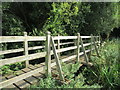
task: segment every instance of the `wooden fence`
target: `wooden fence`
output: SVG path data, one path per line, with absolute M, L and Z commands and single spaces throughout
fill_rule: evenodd
M 24 44 L 24 48 L 15 49 L 9 50 L 0 51 L 0 55 L 8 54 L 9 55 L 11 53 L 24 52 L 24 55 L 20 56 L 18 56 L 10 58 L 1 59 L 0 62 L 0 66 L 2 67 L 3 65 L 12 64 L 19 62 L 21 62 L 25 61 L 27 68 L 29 65 L 29 61 L 32 60 L 45 57 L 45 67 L 46 75 L 51 75 L 51 67 L 55 65 L 55 63 L 53 64 L 51 64 L 51 55 L 54 55 L 56 62 L 57 67 L 59 72 L 60 78 L 62 80 L 64 80 L 64 78 L 62 74 L 62 70 L 61 66 L 60 61 L 64 62 L 72 59 L 76 58 L 76 62 L 80 62 L 80 58 L 78 58 L 82 55 L 84 55 L 86 63 L 87 62 L 89 62 L 89 59 L 86 53 L 90 52 L 90 54 L 92 50 L 95 50 L 97 55 L 99 56 L 98 47 L 99 49 L 100 41 L 100 37 L 98 36 L 92 36 L 94 35 L 88 36 L 80 36 L 79 32 L 77 36 L 51 36 L 50 32 L 47 32 L 46 36 L 27 36 L 27 34 L 25 31 L 24 36 L 0 36 L 0 43 L 6 43 L 23 42 Z M 3 88 L 13 83 L 17 82 L 41 71 L 45 69 L 43 68 L 39 68 L 21 75 L 15 77 L 4 81 L 0 82 L 0 88 Z M 75 52 L 76 53 L 68 57 L 61 60 L 60 59 L 61 54 L 60 53 L 68 51 L 71 51 L 69 50 L 74 50 Z M 30 41 L 34 41 L 45 42 L 45 45 L 41 46 L 39 46 L 29 47 L 28 42 Z M 45 47 L 45 51 L 43 52 L 36 53 L 32 54 L 29 54 L 29 50 L 44 49 Z M 76 45 L 72 46 L 61 48 L 62 45 L 68 45 L 70 44 L 74 44 Z M 85 43 L 84 44 L 83 39 L 88 39 L 90 42 Z M 61 43 L 62 40 L 71 40 L 71 42 L 67 42 Z M 85 47 L 88 47 L 89 45 L 90 49 L 86 49 Z M 72 41 L 73 39 L 74 41 L 74 42 Z M 54 42 L 57 41 L 57 43 Z M 52 50 L 51 48 L 52 46 Z M 57 46 L 57 50 L 56 48 Z M 82 48 L 82 52 L 81 50 Z

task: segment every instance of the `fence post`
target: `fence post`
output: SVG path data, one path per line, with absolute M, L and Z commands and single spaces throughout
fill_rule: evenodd
M 64 81 L 64 77 L 63 77 L 61 65 L 59 59 L 55 46 L 55 44 L 53 38 L 51 36 L 51 40 L 53 51 L 55 58 L 56 62 L 56 66 L 57 66 L 60 77 L 61 80 Z
M 28 43 L 27 36 L 27 32 L 24 32 L 24 38 L 25 36 L 24 45 L 24 52 L 25 56 L 28 56 Z M 24 62 L 26 63 L 26 67 L 30 66 L 29 65 L 29 61 L 27 60 Z
M 101 38 L 99 34 L 99 49 L 101 45 Z
M 95 37 L 93 35 L 92 39 L 93 37 L 93 41 L 95 49 L 97 56 L 99 56 L 99 54 L 97 46 L 95 41 Z
M 60 42 L 59 33 L 58 35 L 58 44 L 57 42 L 58 46 L 58 50 L 60 50 Z M 60 53 L 59 51 L 58 56 L 60 59 Z
M 83 43 L 81 36 L 80 35 L 80 40 L 82 49 L 84 54 L 85 59 L 88 64 L 89 60 L 85 51 L 85 49 Z
M 49 76 L 47 75 L 51 76 L 51 52 L 50 54 L 51 50 L 50 38 L 51 36 L 49 30 L 46 35 L 46 53 L 45 62 L 46 66 L 45 64 L 46 68 L 45 67 L 46 72 L 46 76 Z
M 96 36 L 95 42 L 96 40 L 98 48 L 99 50 L 99 36 Z
M 95 42 L 96 41 L 97 43 L 96 47 L 97 45 L 99 50 L 99 36 L 96 36 Z
M 92 55 L 92 51 L 93 43 L 93 35 L 91 33 L 91 41 L 90 52 L 90 57 Z
M 80 50 L 80 44 L 79 46 L 80 40 L 80 33 L 77 33 L 77 62 L 81 61 L 80 60 L 79 56 Z
M 77 46 L 77 39 L 72 40 L 74 41 L 74 46 Z M 77 51 L 77 49 L 75 49 L 73 53 L 76 55 Z

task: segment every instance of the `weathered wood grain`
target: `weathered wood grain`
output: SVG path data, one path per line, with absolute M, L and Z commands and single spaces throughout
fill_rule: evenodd
M 81 61 L 80 60 L 79 54 L 80 52 L 80 44 L 79 46 L 80 42 L 80 34 L 78 32 L 77 36 L 78 34 L 77 39 L 77 62 Z
M 11 58 L 3 59 L 0 60 L 0 65 L 2 66 L 8 64 L 16 63 L 17 62 L 21 62 L 27 60 L 31 60 L 44 57 L 46 56 L 46 52 L 42 52 L 40 53 L 30 54 L 27 56 L 25 56 L 25 55 Z M 73 47 L 62 48 L 59 50 L 57 50 L 57 53 L 62 52 L 63 52 L 75 49 L 78 47 L 76 46 L 71 46 Z M 84 46 L 88 46 L 92 43 L 87 43 L 82 46 L 86 47 Z M 53 51 L 51 51 L 51 55 L 53 55 Z M 81 48 L 81 45 L 80 46 Z
M 99 54 L 97 46 L 95 42 L 95 37 L 91 37 L 93 38 L 93 41 L 95 49 L 97 56 L 99 56 Z
M 46 66 L 45 70 L 46 72 L 46 76 L 51 75 L 51 54 L 50 53 L 51 49 L 50 44 L 51 46 L 51 39 L 50 41 L 51 37 L 50 32 L 47 32 L 46 39 L 46 53 L 45 62 Z
M 60 77 L 61 80 L 64 81 L 64 78 L 62 72 L 63 74 L 61 66 L 57 52 L 55 47 L 53 38 L 51 36 L 51 40 L 53 51 L 55 58 L 55 59 L 57 66 Z
M 81 46 L 83 51 L 86 62 L 88 62 L 88 60 L 89 60 L 85 51 L 85 50 L 82 38 L 80 37 Z
M 28 56 L 28 41 L 27 36 L 27 32 L 24 32 L 24 38 L 25 36 L 24 45 L 24 52 L 25 56 Z M 29 61 L 27 60 L 25 62 L 27 68 L 29 65 Z
M 58 40 L 58 39 L 62 40 L 65 39 L 63 40 L 68 39 L 77 39 L 77 36 L 61 36 L 57 37 L 59 36 L 55 36 L 54 35 L 53 40 Z
M 58 43 L 57 41 L 58 46 L 57 44 L 58 49 L 59 52 L 60 49 L 60 38 L 59 38 L 58 39 Z M 60 57 L 60 52 L 58 54 L 59 59 Z M 59 35 L 58 33 L 58 38 L 59 36 Z
M 19 52 L 23 52 L 24 50 L 24 48 L 20 48 L 18 49 L 14 49 L 2 51 L 0 51 L 0 55 L 5 54 L 7 54 Z M 33 50 L 45 48 L 45 46 L 36 46 L 32 47 L 29 47 L 28 50 Z M 75 42 L 69 42 L 65 43 L 60 43 L 60 45 L 64 45 L 73 44 Z M 57 44 L 54 45 L 57 46 Z
M 0 43 L 11 42 L 23 42 L 25 38 L 24 36 L 0 36 Z
M 94 42 L 88 43 L 83 44 L 82 38 L 91 38 L 91 36 L 80 36 L 78 33 L 78 36 L 56 36 L 51 38 L 50 34 L 48 33 L 47 32 L 47 36 L 27 36 L 27 34 L 26 34 L 23 36 L 4 36 L 0 37 L 1 42 L 0 43 L 13 42 L 25 42 L 24 46 L 26 47 L 24 48 L 9 50 L 7 50 L 0 52 L 0 54 L 7 54 L 12 53 L 25 51 L 25 55 L 16 57 L 9 58 L 3 59 L 0 60 L 0 66 L 6 65 L 7 64 L 11 64 L 13 63 L 26 61 L 35 59 L 45 57 L 46 55 L 46 65 L 45 62 L 43 66 L 29 67 L 28 66 L 29 70 L 27 71 L 28 70 L 23 70 L 21 71 L 25 73 L 22 73 L 14 77 L 10 78 L 7 79 L 9 80 L 5 80 L 1 82 L 0 83 L 0 88 L 3 88 L 8 86 L 14 83 L 14 84 L 20 81 L 23 80 L 28 83 L 31 84 L 33 84 L 35 80 L 36 83 L 36 81 L 40 75 L 37 73 L 44 72 L 45 69 L 44 69 L 47 65 L 47 71 L 49 75 L 51 72 L 51 67 L 55 66 L 56 65 L 59 71 L 60 77 L 61 80 L 65 80 L 64 79 L 60 62 L 65 62 L 72 59 L 77 58 L 77 61 L 79 61 L 79 56 L 80 56 L 84 55 L 85 57 L 86 62 L 88 62 L 88 58 L 86 53 L 87 53 L 95 49 L 97 53 L 98 56 L 97 47 L 96 43 L 97 44 L 99 40 L 95 41 L 95 40 L 92 41 Z M 28 50 L 33 50 L 38 49 L 45 48 L 45 46 L 41 46 L 29 47 L 28 49 L 28 41 L 46 41 L 46 52 L 36 53 L 32 54 L 28 54 Z M 73 49 L 77 49 L 77 53 L 75 55 L 71 55 L 71 56 L 59 59 L 58 55 L 59 53 L 71 50 L 75 50 Z M 66 40 L 69 39 L 73 39 L 77 40 L 77 44 L 74 46 L 72 46 L 64 48 L 60 48 L 60 45 L 73 44 L 74 44 L 74 42 L 60 43 L 60 40 Z M 85 50 L 85 47 L 89 46 L 94 44 L 95 48 L 91 48 L 90 50 Z M 51 61 L 51 55 L 52 55 L 54 54 L 56 62 L 52 61 L 52 64 Z M 81 47 L 83 48 L 83 52 L 80 52 L 79 48 Z M 56 44 L 55 45 L 54 40 L 58 40 L 58 43 Z M 49 49 L 51 48 L 51 46 L 50 41 L 52 44 L 53 51 Z M 93 36 L 93 39 L 95 38 L 99 38 L 99 36 Z M 57 51 L 55 46 L 59 47 L 58 48 Z M 79 42 L 81 42 L 81 45 L 79 45 Z M 27 67 L 29 63 L 27 63 L 26 65 Z M 22 88 L 22 85 L 21 86 Z
M 11 42 L 23 42 L 25 38 L 24 36 L 0 36 L 0 43 Z M 46 39 L 46 37 L 44 36 L 27 36 L 28 41 L 45 41 Z
M 0 55 L 5 54 L 15 53 L 19 52 L 23 52 L 24 50 L 24 48 L 20 48 L 18 49 L 14 49 L 2 51 L 0 51 Z M 41 49 L 45 47 L 46 46 L 35 46 L 33 47 L 29 47 L 28 50 L 30 50 Z
M 7 65 L 5 64 L 10 64 L 18 62 L 22 62 L 26 60 L 31 60 L 43 57 L 45 57 L 46 53 L 47 52 L 42 52 L 40 53 L 30 54 L 27 56 L 25 56 L 25 55 L 11 58 L 5 59 L 1 59 L 0 62 L 0 66 Z

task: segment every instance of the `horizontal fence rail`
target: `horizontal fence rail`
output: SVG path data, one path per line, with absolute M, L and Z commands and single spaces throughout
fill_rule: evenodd
M 25 55 L 11 58 L 3 59 L 0 60 L 0 66 L 6 65 L 7 64 L 11 64 L 19 62 L 22 62 L 27 60 L 31 60 L 44 57 L 46 56 L 46 52 L 42 52 L 40 53 L 30 54 L 27 56 L 25 56 Z M 70 46 L 72 47 L 68 47 L 57 50 L 57 53 L 65 52 L 66 51 L 73 50 L 77 48 L 77 46 Z M 84 47 L 92 45 L 90 44 L 92 43 L 87 43 L 83 45 Z M 53 55 L 54 54 L 52 50 L 51 51 L 51 55 Z M 64 42 L 63 46 L 65 44 Z M 80 45 L 79 45 L 80 47 L 82 46 Z M 70 44 L 69 42 L 68 44 Z M 97 43 L 97 42 L 96 41 L 96 43 Z M 66 42 L 66 44 L 67 44 L 67 43 Z M 62 44 L 61 43 L 61 45 L 62 45 Z
M 26 65 L 27 68 L 29 65 L 29 61 L 32 60 L 41 58 L 45 57 L 46 58 L 45 61 L 46 63 L 44 67 L 40 68 L 37 69 L 26 73 L 15 77 L 4 81 L 0 82 L 0 88 L 3 88 L 9 85 L 19 81 L 39 72 L 44 70 L 45 67 L 47 67 L 47 72 L 45 73 L 50 73 L 51 71 L 51 67 L 56 65 L 57 63 L 59 70 L 59 72 L 61 72 L 61 68 L 59 60 L 62 62 L 64 62 L 73 59 L 79 59 L 79 56 L 85 55 L 85 54 L 90 52 L 94 50 L 96 50 L 97 54 L 99 54 L 97 48 L 100 44 L 100 37 L 98 36 L 80 36 L 78 33 L 78 36 L 54 36 L 52 37 L 49 32 L 46 36 L 27 36 L 27 32 L 24 36 L 0 36 L 0 43 L 4 45 L 5 42 L 5 44 L 9 43 L 22 42 L 24 46 L 23 48 L 14 49 L 8 50 L 0 51 L 0 55 L 8 55 L 12 53 L 24 52 L 24 55 L 13 57 L 5 58 L 0 60 L 0 66 L 6 65 L 9 64 L 13 64 L 19 62 L 27 62 Z M 31 47 L 28 47 L 29 41 L 35 41 L 39 42 L 44 41 L 45 43 L 45 45 L 39 45 Z M 75 53 L 72 55 L 68 57 L 61 59 L 60 60 L 61 54 L 61 53 L 71 51 L 72 49 Z M 27 52 L 30 50 L 40 50 L 43 49 L 45 50 L 36 53 L 30 54 Z M 57 59 L 56 62 L 52 63 L 51 62 L 51 55 L 55 55 L 56 59 Z M 89 40 L 89 42 L 85 42 L 85 44 L 82 39 Z M 60 42 L 63 40 L 69 40 L 66 42 Z M 64 81 L 62 74 L 63 73 L 59 73 L 62 75 L 60 75 Z M 51 44 L 51 36 L 53 40 Z M 59 41 L 57 43 L 53 42 L 55 41 Z M 92 48 L 87 48 L 87 47 L 91 47 Z M 81 60 L 77 60 L 75 61 L 79 61 Z M 53 47 L 54 45 L 54 49 Z M 52 50 L 51 48 L 52 46 Z M 82 52 L 81 50 L 82 48 Z M 76 43 L 78 44 L 75 44 Z
M 19 48 L 21 49 L 14 49 L 10 50 L 0 51 L 0 55 L 5 54 L 14 53 L 19 52 L 23 52 L 24 50 L 24 48 Z M 36 46 L 32 47 L 29 47 L 28 50 L 33 50 L 45 48 L 45 46 Z M 74 44 L 74 42 L 69 42 L 65 43 L 60 43 L 60 45 L 63 45 Z M 56 47 L 58 44 L 55 44 Z
M 13 42 L 22 42 L 26 39 L 29 41 L 45 41 L 46 39 L 46 37 L 44 36 L 27 36 L 27 38 L 23 36 L 1 36 L 0 39 L 0 43 Z
M 0 36 L 0 43 L 13 42 L 23 42 L 25 39 L 25 37 L 23 36 Z M 45 41 L 46 39 L 46 37 L 44 36 L 27 36 L 27 40 L 30 41 Z M 77 39 L 77 36 L 58 36 L 60 37 L 56 36 L 52 38 L 55 40 L 59 40 L 58 39 L 62 40 L 71 39 Z M 81 38 L 91 38 L 91 36 L 81 36 Z M 93 36 L 96 37 L 100 37 L 98 36 Z

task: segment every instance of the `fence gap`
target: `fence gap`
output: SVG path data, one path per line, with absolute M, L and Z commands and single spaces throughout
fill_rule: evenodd
M 89 61 L 88 57 L 85 51 L 84 44 L 83 46 L 83 41 L 80 35 L 80 40 L 82 49 L 84 54 L 85 61 L 88 63 Z
M 46 53 L 45 62 L 46 66 L 45 70 L 46 72 L 46 76 L 49 76 L 47 75 L 51 76 L 51 55 L 50 50 L 51 52 L 51 48 L 50 45 L 51 47 L 50 40 L 50 36 L 51 38 L 50 32 L 47 32 L 46 37 Z
M 27 36 L 27 32 L 24 32 L 24 38 L 25 36 L 24 45 L 24 53 L 27 58 L 28 56 L 28 43 Z M 25 62 L 27 68 L 29 65 L 29 61 L 27 60 Z
M 60 77 L 60 80 L 64 81 L 64 77 L 63 77 L 61 65 L 59 59 L 56 49 L 54 41 L 52 37 L 51 36 L 51 40 L 53 51 L 55 57 L 56 65 L 57 66 Z

